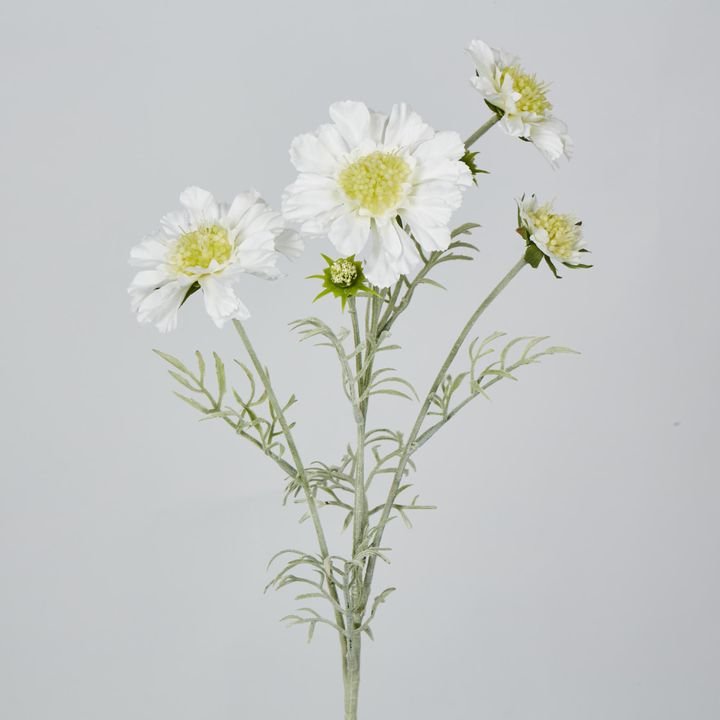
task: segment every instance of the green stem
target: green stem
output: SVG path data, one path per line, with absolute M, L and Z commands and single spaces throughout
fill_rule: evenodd
M 468 151 L 476 141 L 502 119 L 502 115 L 495 113 L 492 117 L 476 130 L 473 134 L 469 136 L 465 142 L 465 147 Z
M 357 720 L 358 714 L 359 687 L 360 679 L 360 635 L 358 632 L 357 640 L 353 642 L 348 672 L 348 678 L 346 686 L 345 709 L 345 720 Z
M 419 271 L 415 277 L 409 284 L 399 304 L 393 305 L 390 312 L 386 312 L 380 323 L 379 333 L 388 331 L 408 306 L 416 289 L 434 265 L 433 258 L 441 253 L 432 253 L 430 258 Z M 399 292 L 393 295 L 396 302 Z M 402 283 L 399 282 L 396 288 L 400 288 Z
M 238 425 L 227 417 L 223 417 L 224 422 L 228 425 L 241 437 L 249 441 L 261 450 L 277 464 L 289 477 L 296 478 L 296 469 L 289 463 L 272 451 L 264 448 L 261 442 L 244 431 L 239 429 Z M 196 377 L 191 376 L 199 386 L 201 391 L 210 402 L 212 411 L 216 412 L 221 410 L 221 405 Z
M 241 322 L 234 319 L 233 324 L 241 339 L 267 394 L 268 400 L 273 409 L 282 429 L 291 455 L 296 468 L 297 478 L 303 490 L 317 538 L 321 557 L 325 565 L 330 564 L 328 545 L 321 522 L 315 498 L 310 488 L 305 469 L 292 433 L 281 406 L 278 401 L 268 376 L 256 353 L 252 344 Z M 343 674 L 346 674 L 345 659 L 347 650 L 346 633 L 343 616 L 339 610 L 335 608 L 335 621 L 337 626 L 344 631 L 339 633 L 343 663 Z M 328 591 L 334 602 L 339 606 L 340 602 L 332 572 L 327 571 L 326 576 L 328 587 Z
M 366 320 L 365 326 L 366 332 L 364 353 L 361 352 L 362 341 L 355 297 L 347 299 L 352 326 L 356 363 L 356 388 L 354 394 L 358 404 L 354 410 L 357 434 L 354 469 L 353 537 L 352 560 L 362 551 L 369 516 L 365 485 L 365 437 L 369 398 L 366 394 L 371 380 L 380 309 L 379 298 L 373 297 L 367 301 Z M 356 720 L 359 694 L 361 651 L 361 630 L 366 602 L 362 569 L 353 567 L 346 591 L 347 619 L 347 657 L 346 661 L 347 673 L 345 687 L 345 720 Z
M 387 499 L 378 524 L 378 529 L 373 544 L 376 548 L 380 546 L 384 529 L 389 519 L 397 492 L 403 477 L 408 460 L 415 449 L 415 445 L 433 398 L 467 337 L 480 317 L 504 289 L 527 263 L 523 256 L 510 270 L 493 289 L 473 313 L 461 331 L 436 376 L 419 411 L 398 464 Z M 365 596 L 369 595 L 376 563 L 376 555 L 371 555 L 368 561 L 365 578 Z
M 356 370 L 357 380 L 356 380 L 358 407 L 355 413 L 357 434 L 357 446 L 355 456 L 355 465 L 354 482 L 355 486 L 353 516 L 353 558 L 358 551 L 364 532 L 364 512 L 366 505 L 364 489 L 365 415 L 363 411 L 364 403 L 361 399 L 364 391 L 364 382 L 361 376 L 362 367 L 361 338 L 355 298 L 351 296 L 348 300 L 348 307 L 352 325 L 355 350 Z

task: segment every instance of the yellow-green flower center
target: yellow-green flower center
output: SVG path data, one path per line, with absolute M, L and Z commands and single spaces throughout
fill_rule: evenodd
M 341 188 L 349 198 L 374 215 L 380 215 L 397 206 L 403 196 L 403 186 L 410 176 L 410 167 L 402 157 L 394 153 L 374 151 L 351 164 L 340 173 L 339 182 Z
M 349 287 L 356 279 L 358 274 L 356 266 L 354 262 L 348 259 L 338 259 L 330 267 L 330 278 L 334 285 L 345 288 Z
M 170 263 L 177 272 L 189 275 L 195 274 L 198 268 L 207 269 L 214 259 L 219 265 L 228 261 L 232 252 L 232 244 L 228 237 L 227 230 L 217 225 L 213 225 L 198 228 L 183 234 L 179 237 L 170 257 Z
M 549 88 L 547 84 L 537 79 L 535 75 L 528 74 L 519 65 L 507 66 L 502 70 L 501 83 L 508 76 L 512 77 L 514 91 L 520 93 L 520 97 L 515 104 L 519 112 L 531 112 L 541 116 L 545 114 L 552 109 L 552 105 L 547 98 L 546 94 Z
M 549 204 L 527 214 L 535 227 L 544 229 L 548 233 L 547 249 L 554 255 L 564 261 L 571 260 L 580 237 L 580 230 L 574 218 L 570 216 L 552 213 Z

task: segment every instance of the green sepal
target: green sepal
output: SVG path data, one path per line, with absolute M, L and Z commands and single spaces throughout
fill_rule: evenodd
M 308 279 L 320 279 L 323 283 L 323 290 L 312 300 L 315 302 L 322 297 L 330 294 L 341 299 L 341 308 L 344 312 L 348 297 L 353 297 L 359 294 L 380 296 L 372 290 L 372 288 L 365 284 L 366 278 L 365 278 L 361 261 L 356 261 L 354 254 L 344 259 L 354 264 L 357 274 L 351 285 L 345 287 L 337 285 L 332 281 L 331 272 L 331 266 L 337 261 L 322 253 L 321 255 L 328 265 L 320 274 L 308 276 Z
M 460 161 L 466 164 L 472 175 L 473 181 L 477 186 L 476 174 L 489 174 L 489 171 L 481 169 L 476 165 L 475 159 L 479 152 L 477 151 L 472 152 L 468 150 L 461 158 Z
M 525 243 L 530 243 L 530 236 L 529 232 L 527 228 L 523 226 L 519 226 L 516 230 L 516 232 L 527 242 Z
M 533 243 L 528 241 L 524 256 L 525 261 L 533 268 L 537 268 L 545 256 L 538 246 Z
M 180 308 L 187 301 L 189 297 L 199 290 L 200 290 L 200 284 L 196 281 L 189 287 L 183 299 L 180 304 Z
M 555 265 L 548 255 L 543 255 L 546 263 L 552 272 L 556 279 L 561 279 L 561 277 L 558 273 L 557 269 Z
M 486 99 L 485 98 L 485 103 L 490 110 L 494 113 L 500 117 L 503 117 L 505 113 L 502 109 L 494 105 Z

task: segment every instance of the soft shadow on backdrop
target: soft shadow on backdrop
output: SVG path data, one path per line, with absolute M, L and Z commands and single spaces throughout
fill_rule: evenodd
M 405 374 L 425 389 L 459 323 L 457 313 L 472 306 L 519 254 L 512 197 L 535 190 L 584 218 L 597 269 L 554 281 L 547 272 L 525 272 L 487 315 L 480 330 L 545 335 L 583 351 L 582 357 L 553 357 L 474 406 L 419 457 L 418 489 L 440 509 L 386 535 L 396 552 L 379 582 L 399 587 L 377 619 L 377 643 L 366 648 L 362 710 L 367 718 L 487 717 L 508 720 L 716 720 L 720 715 L 719 461 L 711 442 L 718 432 L 718 245 L 713 228 L 718 156 L 715 29 L 720 18 L 714 2 L 362 2 L 254 3 L 84 2 L 5 4 L 0 11 L 0 193 L 3 211 L 2 350 L 2 475 L 0 493 L 0 716 L 9 720 L 312 718 L 338 717 L 341 699 L 335 638 L 321 632 L 311 646 L 276 621 L 294 606 L 290 595 L 262 596 L 266 561 L 275 550 L 313 541 L 294 507 L 280 508 L 282 480 L 265 458 L 177 402 L 154 346 L 186 358 L 196 347 L 231 357 L 241 351 L 231 329 L 219 333 L 193 302 L 170 337 L 137 325 L 127 306 L 128 249 L 171 208 L 185 185 L 198 184 L 223 197 L 256 186 L 274 206 L 294 174 L 286 155 L 291 137 L 325 122 L 330 102 L 351 97 L 383 110 L 407 100 L 435 127 L 471 132 L 487 115 L 468 82 L 472 67 L 462 48 L 474 35 L 521 54 L 527 66 L 553 83 L 553 101 L 577 143 L 576 159 L 554 173 L 533 148 L 493 131 L 479 144 L 481 165 L 493 172 L 471 191 L 456 219 L 482 222 L 477 262 L 447 269 L 441 279 L 452 291 L 426 290 L 396 329 Z M 306 457 L 337 457 L 352 432 L 329 352 L 296 343 L 285 324 L 312 311 L 337 321 L 333 303 L 310 305 L 323 244 L 317 244 L 276 284 L 248 280 L 245 298 L 255 315 L 247 325 L 283 393 L 298 393 L 298 436 Z M 391 401 L 378 405 L 399 428 L 409 422 L 412 408 Z

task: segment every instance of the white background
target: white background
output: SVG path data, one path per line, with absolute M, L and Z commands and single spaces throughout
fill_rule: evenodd
M 231 329 L 217 332 L 193 297 L 171 337 L 137 325 L 127 306 L 128 250 L 172 208 L 184 186 L 197 183 L 223 197 L 256 186 L 274 206 L 294 174 L 286 152 L 293 136 L 325 122 L 331 101 L 360 98 L 379 110 L 407 100 L 434 126 L 470 134 L 488 115 L 468 81 L 473 69 L 462 49 L 473 36 L 521 54 L 526 66 L 552 82 L 552 100 L 577 142 L 576 158 L 554 173 L 533 148 L 494 129 L 479 145 L 481 166 L 491 170 L 467 196 L 457 221 L 480 221 L 478 261 L 445 268 L 438 277 L 451 292 L 426 287 L 395 330 L 404 351 L 393 362 L 423 391 L 464 318 L 517 257 L 523 244 L 514 233 L 514 196 L 534 191 L 583 217 L 596 268 L 555 280 L 546 272 L 525 270 L 484 318 L 479 333 L 545 334 L 584 353 L 550 358 L 474 404 L 418 455 L 417 491 L 439 511 L 419 515 L 411 532 L 396 524 L 386 535 L 394 563 L 379 574 L 378 587 L 399 587 L 377 617 L 376 644 L 366 643 L 361 704 L 364 718 L 490 718 L 504 720 L 716 720 L 720 715 L 718 392 L 717 170 L 718 166 L 717 3 L 709 2 L 409 2 L 68 2 L 5 3 L 0 11 L 0 194 L 2 206 L 2 468 L 0 511 L 0 717 L 9 720 L 208 720 L 341 717 L 338 641 L 322 630 L 308 648 L 302 630 L 285 630 L 276 620 L 296 607 L 290 594 L 262 596 L 268 558 L 283 547 L 313 548 L 310 527 L 297 525 L 298 507 L 281 508 L 282 478 L 260 453 L 179 402 L 154 346 L 188 359 L 195 347 L 231 358 L 242 353 Z M 310 312 L 341 322 L 333 302 L 311 303 L 323 244 L 315 244 L 278 284 L 248 279 L 243 297 L 255 314 L 248 327 L 282 394 L 299 394 L 297 437 L 305 458 L 337 459 L 353 430 L 329 351 L 298 344 L 285 324 Z M 407 429 L 414 409 L 401 401 L 378 403 L 373 422 Z

